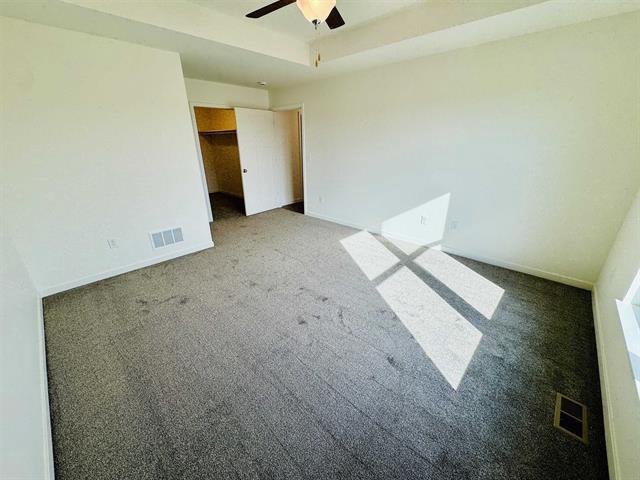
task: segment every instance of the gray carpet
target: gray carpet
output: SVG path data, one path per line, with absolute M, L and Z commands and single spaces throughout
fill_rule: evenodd
M 439 479 L 606 479 L 606 464 L 590 294 L 581 290 L 457 257 L 450 260 L 478 272 L 478 279 L 458 274 L 452 287 L 417 264 L 425 249 L 408 254 L 383 239 L 374 240 L 401 263 L 370 281 L 340 242 L 357 231 L 281 209 L 250 217 L 227 218 L 214 223 L 215 248 L 47 298 L 45 302 L 45 325 L 56 476 L 58 480 L 99 479 Z M 431 315 L 434 338 L 444 333 L 433 327 L 454 308 L 461 315 L 440 343 L 425 353 L 405 311 L 412 306 L 411 288 L 392 297 L 397 314 L 382 297 L 389 280 L 401 269 L 425 289 L 425 296 L 444 303 L 419 314 Z M 590 438 L 587 446 L 551 427 L 556 390 L 589 406 Z M 448 336 L 455 337 L 458 326 L 482 335 L 455 389 L 446 374 L 448 354 L 454 364 L 462 359 L 447 348 Z M 481 277 L 505 290 L 494 314 L 475 304 L 473 283 Z M 472 284 L 459 284 L 466 277 Z

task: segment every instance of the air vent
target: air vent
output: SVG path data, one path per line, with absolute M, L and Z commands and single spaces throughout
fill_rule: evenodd
M 584 405 L 561 394 L 557 393 L 556 399 L 554 421 L 554 426 L 562 431 L 579 440 L 585 443 L 588 443 L 587 407 Z
M 157 232 L 151 232 L 150 236 L 153 248 L 155 249 L 165 247 L 176 243 L 183 242 L 184 240 L 182 229 L 181 227 L 175 228 Z

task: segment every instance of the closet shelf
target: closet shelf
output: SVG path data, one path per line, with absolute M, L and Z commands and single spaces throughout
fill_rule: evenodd
M 238 131 L 234 130 L 216 130 L 214 131 L 200 131 L 197 133 L 204 135 L 217 135 L 230 134 L 234 134 Z

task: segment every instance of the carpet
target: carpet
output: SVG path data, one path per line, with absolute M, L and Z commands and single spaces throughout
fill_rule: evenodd
M 45 298 L 44 313 L 56 479 L 70 479 L 493 479 L 606 479 L 607 469 L 590 292 L 424 248 L 416 248 L 279 208 L 256 216 L 224 218 L 214 223 L 214 248 Z M 556 390 L 589 407 L 589 444 L 580 443 L 552 426 Z

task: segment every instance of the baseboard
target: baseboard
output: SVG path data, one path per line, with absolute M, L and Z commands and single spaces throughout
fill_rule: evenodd
M 37 305 L 39 328 L 38 340 L 40 353 L 40 380 L 42 412 L 41 412 L 43 439 L 43 468 L 45 480 L 54 480 L 55 476 L 54 469 L 53 446 L 52 441 L 49 398 L 48 395 L 48 381 L 44 327 L 44 319 L 42 297 L 37 297 Z
M 588 281 L 537 268 L 501 260 L 450 247 L 443 244 L 440 249 L 444 252 L 496 266 L 546 279 L 568 285 L 587 290 L 593 289 L 593 282 Z M 371 232 L 377 234 L 381 234 L 380 230 L 357 224 L 342 221 L 342 220 L 312 212 L 305 212 L 308 216 L 350 227 Z M 420 240 L 396 234 L 384 234 L 392 238 L 410 242 L 420 244 Z
M 307 210 L 306 215 L 323 220 L 349 227 L 368 231 L 372 233 L 380 234 L 380 231 L 372 228 L 357 224 L 346 222 L 340 219 L 335 218 L 313 212 Z
M 460 256 L 485 263 L 515 271 L 528 274 L 549 280 L 586 290 L 592 290 L 594 284 L 588 281 L 556 273 L 543 270 L 537 268 L 483 256 L 449 247 L 443 244 L 442 250 L 447 253 Z
M 612 480 L 618 480 L 620 468 L 618 463 L 617 448 L 615 437 L 614 423 L 609 405 L 609 400 L 611 397 L 609 385 L 609 380 L 606 367 L 607 363 L 605 350 L 602 344 L 601 329 L 601 319 L 599 307 L 597 285 L 594 285 L 592 291 L 592 305 L 598 362 L 602 401 L 603 407 L 603 417 L 607 455 L 607 459 L 609 467 L 609 478 Z
M 213 240 L 183 249 L 173 251 L 167 254 L 113 269 L 103 272 L 83 277 L 79 279 L 45 288 L 39 292 L 41 297 L 45 297 L 51 295 L 82 286 L 135 270 L 176 258 L 207 249 L 214 246 Z

